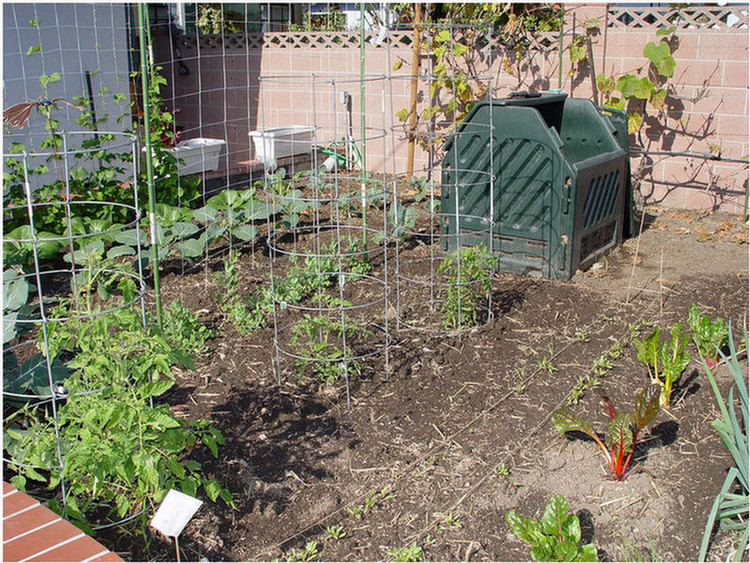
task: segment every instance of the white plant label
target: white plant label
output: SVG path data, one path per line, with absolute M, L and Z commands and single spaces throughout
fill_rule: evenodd
M 156 513 L 150 524 L 151 527 L 168 536 L 177 538 L 184 528 L 203 503 L 203 502 L 193 497 L 172 489 L 168 493 L 156 512 Z

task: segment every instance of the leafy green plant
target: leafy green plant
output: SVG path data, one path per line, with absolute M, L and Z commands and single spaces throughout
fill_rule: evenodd
M 219 497 L 232 506 L 231 494 L 216 482 L 202 477 L 200 463 L 184 459 L 184 453 L 202 442 L 215 457 L 223 440 L 221 433 L 207 422 L 176 418 L 166 404 L 151 406 L 156 400 L 173 386 L 171 366 L 175 364 L 190 365 L 189 357 L 171 347 L 159 334 L 144 330 L 137 312 L 128 308 L 104 315 L 49 324 L 49 356 L 56 357 L 61 350 L 74 357 L 65 364 L 71 373 L 64 380 L 65 402 L 60 402 L 54 415 L 41 406 L 23 406 L 6 420 L 4 439 L 10 461 L 9 468 L 16 473 L 10 481 L 24 490 L 29 480 L 41 482 L 60 494 L 50 505 L 83 525 L 102 507 L 119 517 L 150 512 L 170 488 L 178 487 L 194 496 L 200 486 L 212 501 Z M 52 312 L 57 317 L 65 316 L 62 309 Z M 64 463 L 59 464 L 57 457 L 58 446 Z
M 505 516 L 505 520 L 511 531 L 517 538 L 531 546 L 531 558 L 535 561 L 597 561 L 597 552 L 593 544 L 582 544 L 580 522 L 576 515 L 570 513 L 567 500 L 562 495 L 555 495 L 548 502 L 540 519 L 522 516 L 515 510 L 508 511 Z
M 611 478 L 620 481 L 626 479 L 629 473 L 630 465 L 641 430 L 655 418 L 659 411 L 659 403 L 660 389 L 656 384 L 638 392 L 635 399 L 632 412 L 617 412 L 611 400 L 606 397 L 602 397 L 602 407 L 609 420 L 607 427 L 607 438 L 604 442 L 590 423 L 583 420 L 573 413 L 567 406 L 556 410 L 551 415 L 551 421 L 556 430 L 562 434 L 575 431 L 582 432 L 591 437 L 600 449 L 608 464 Z
M 491 276 L 496 263 L 496 257 L 481 244 L 474 246 L 461 248 L 446 256 L 439 265 L 437 272 L 446 274 L 448 287 L 446 297 L 441 309 L 444 327 L 449 330 L 459 330 L 477 326 L 479 320 L 478 313 L 480 304 L 488 298 L 492 283 Z
M 545 357 L 538 361 L 538 366 L 548 374 L 548 375 L 552 376 L 558 369 L 554 364 L 551 358 Z
M 660 330 L 657 326 L 647 337 L 642 340 L 634 337 L 633 341 L 637 350 L 637 359 L 647 366 L 652 384 L 660 385 L 661 390 L 660 405 L 667 410 L 669 409 L 673 384 L 677 381 L 690 361 L 690 354 L 686 350 L 688 339 L 688 334 L 684 332 L 681 323 L 676 323 L 671 326 L 669 338 L 666 342 L 660 342 Z
M 207 327 L 199 323 L 197 315 L 185 306 L 181 300 L 175 300 L 164 310 L 163 329 L 164 336 L 168 343 L 177 348 L 198 357 L 204 356 L 208 350 L 206 341 L 214 337 L 215 333 Z
M 673 76 L 676 63 L 672 55 L 669 37 L 676 31 L 675 27 L 657 29 L 656 35 L 661 38 L 658 44 L 651 42 L 647 43 L 643 50 L 643 55 L 647 62 L 649 72 L 640 77 L 635 74 L 624 74 L 617 78 L 603 74 L 596 76 L 597 88 L 605 97 L 604 106 L 627 111 L 628 133 L 634 133 L 640 130 L 647 116 L 647 106 L 659 112 L 663 112 L 668 94 L 668 79 Z M 614 96 L 615 92 L 619 92 L 619 96 Z
M 294 548 L 291 551 L 289 557 L 285 560 L 288 562 L 292 562 L 296 563 L 307 562 L 315 560 L 321 553 L 318 542 L 314 541 L 310 541 L 306 543 L 305 547 L 300 549 Z
M 695 345 L 701 357 L 705 359 L 707 366 L 712 367 L 715 365 L 721 350 L 727 343 L 729 334 L 728 329 L 723 319 L 718 318 L 713 322 L 709 315 L 701 315 L 699 310 L 695 303 L 691 303 L 689 309 L 687 324 L 692 334 Z
M 344 526 L 340 525 L 331 525 L 326 527 L 326 540 L 335 541 L 341 540 L 348 535 L 348 530 Z
M 302 359 L 295 360 L 295 364 L 298 368 L 298 375 L 302 378 L 307 368 L 311 369 L 315 377 L 326 384 L 330 384 L 334 382 L 346 373 L 353 375 L 359 374 L 361 368 L 358 362 L 350 359 L 353 353 L 349 345 L 344 346 L 342 337 L 346 335 L 346 341 L 350 341 L 356 335 L 366 338 L 372 334 L 359 323 L 349 318 L 337 319 L 321 315 L 316 316 L 305 314 L 303 319 L 293 326 L 290 342 L 292 347 Z
M 748 432 L 750 428 L 750 406 L 748 398 L 747 376 L 739 361 L 739 351 L 733 339 L 730 326 L 728 330 L 729 355 L 727 356 L 716 347 L 717 352 L 725 362 L 732 376 L 734 383 L 725 402 L 706 358 L 702 356 L 703 366 L 720 410 L 720 416 L 710 424 L 719 435 L 722 443 L 731 454 L 734 464 L 729 470 L 720 491 L 716 497 L 709 513 L 699 552 L 698 561 L 705 561 L 712 533 L 717 522 L 721 529 L 739 532 L 739 540 L 733 561 L 741 561 L 747 548 L 750 535 L 750 514 L 748 510 L 750 503 L 750 472 Z M 746 344 L 750 342 L 747 329 L 744 330 L 744 339 Z M 739 403 L 739 411 L 735 410 Z
M 424 553 L 422 547 L 414 542 L 406 546 L 388 549 L 387 555 L 391 558 L 391 561 L 404 563 L 422 561 L 424 560 Z

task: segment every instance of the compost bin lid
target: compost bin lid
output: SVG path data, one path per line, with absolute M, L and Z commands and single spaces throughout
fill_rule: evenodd
M 563 110 L 567 94 L 563 92 L 532 92 L 522 91 L 512 92 L 507 98 L 494 98 L 490 101 L 481 101 L 475 105 L 459 126 L 457 131 L 449 137 L 444 146 L 445 151 L 451 150 L 456 134 L 464 130 L 465 126 L 470 123 L 479 109 L 485 106 L 490 106 L 490 112 L 495 107 L 504 107 L 508 106 L 519 107 L 529 107 L 535 109 L 548 127 L 554 128 L 559 135 L 561 130 Z

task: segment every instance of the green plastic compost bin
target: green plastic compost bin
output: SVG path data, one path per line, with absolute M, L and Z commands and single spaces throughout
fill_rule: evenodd
M 625 112 L 598 107 L 586 99 L 569 98 L 563 93 L 517 93 L 508 98 L 477 103 L 446 143 L 441 192 L 441 212 L 444 232 L 460 234 L 451 244 L 471 245 L 481 241 L 497 255 L 499 271 L 558 279 L 570 279 L 577 269 L 589 266 L 603 253 L 620 244 L 632 231 L 632 205 Z M 492 241 L 480 221 L 480 217 L 493 218 Z

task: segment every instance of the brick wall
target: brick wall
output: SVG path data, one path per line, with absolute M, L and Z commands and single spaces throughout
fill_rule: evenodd
M 678 14 L 647 8 L 609 8 L 605 4 L 569 5 L 565 20 L 563 66 L 559 70 L 558 33 L 535 35 L 519 61 L 498 42 L 487 45 L 473 71 L 477 85 L 492 86 L 492 95 L 499 98 L 517 89 L 544 90 L 557 87 L 562 74 L 562 89 L 575 98 L 593 96 L 586 63 L 574 69 L 570 62 L 568 47 L 574 35 L 583 35 L 586 18 L 598 19 L 601 32 L 593 38 L 595 72 L 615 75 L 648 72 L 641 52 L 648 41 L 658 42 L 657 27 L 676 24 L 674 89 L 668 123 L 651 123 L 630 140 L 650 153 L 712 153 L 736 160 L 748 155 L 748 7 L 683 10 Z M 360 140 L 360 53 L 358 32 L 206 36 L 180 38 L 182 64 L 190 73 L 180 75 L 172 44 L 163 40 L 158 51 L 174 97 L 173 103 L 183 109 L 178 116 L 188 137 L 213 136 L 228 140 L 227 163 L 247 160 L 252 154 L 247 134 L 251 130 L 286 125 L 317 125 L 320 145 L 345 135 L 346 113 L 337 96 L 342 90 L 351 93 L 353 137 Z M 393 115 L 409 105 L 411 46 L 411 32 L 391 32 L 386 43 L 377 46 L 374 35 L 368 34 L 365 49 L 365 107 L 367 167 L 405 173 L 407 146 L 403 126 Z M 734 213 L 743 209 L 747 167 L 740 163 L 663 154 L 651 154 L 646 168 L 641 157 L 633 157 L 632 166 L 642 179 L 640 190 L 648 202 L 679 208 L 721 208 Z M 421 104 L 429 93 L 429 58 L 423 57 L 419 85 Z M 416 148 L 416 169 L 430 167 L 430 152 Z M 430 135 L 430 125 L 420 125 L 420 131 Z M 295 75 L 295 80 L 273 77 Z M 439 150 L 432 155 L 432 162 L 440 157 Z

